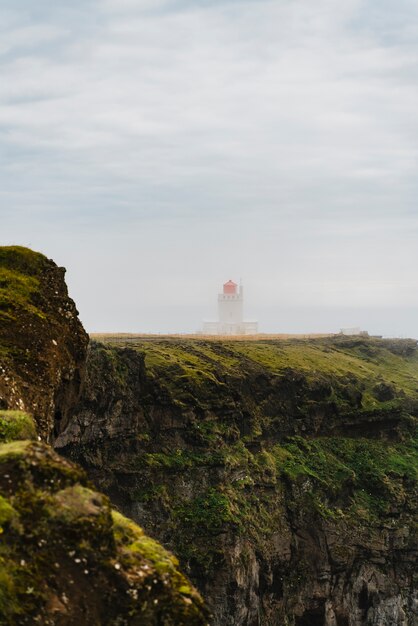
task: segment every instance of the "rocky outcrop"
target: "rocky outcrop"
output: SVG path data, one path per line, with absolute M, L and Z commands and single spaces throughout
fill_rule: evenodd
M 416 626 L 418 617 L 416 566 L 417 459 L 415 434 L 418 396 L 418 356 L 415 342 L 336 338 L 313 341 L 265 342 L 146 341 L 124 348 L 93 343 L 89 351 L 85 389 L 71 421 L 54 442 L 58 450 L 83 464 L 92 480 L 124 511 L 174 552 L 211 606 L 215 626 L 396 626 Z
M 88 338 L 79 321 L 74 304 L 68 296 L 63 277 L 65 270 L 39 254 L 20 247 L 0 248 L 0 612 L 0 624 L 6 626 L 41 624 L 52 626 L 70 626 L 85 624 L 93 626 L 204 626 L 207 622 L 207 613 L 200 596 L 180 571 L 175 557 L 146 535 L 140 527 L 111 508 L 108 498 L 94 490 L 82 469 L 59 456 L 40 439 L 47 441 L 68 425 L 81 388 Z
M 206 623 L 202 600 L 187 580 L 178 570 L 177 560 L 157 543 L 145 535 L 137 525 L 110 508 L 109 499 L 93 490 L 81 468 L 61 458 L 48 446 L 40 442 L 20 439 L 35 431 L 34 423 L 29 431 L 30 417 L 20 413 L 0 412 L 0 472 L 0 528 L 1 542 L 0 571 L 0 624 L 7 626 L 42 624 L 53 626 L 87 625 L 92 626 L 116 625 L 199 626 Z M 13 433 L 14 441 L 5 441 Z
M 73 300 L 69 297 L 64 279 L 65 269 L 40 254 L 22 247 L 0 247 L 0 408 L 24 410 L 34 415 L 39 434 L 46 441 L 50 440 L 54 427 L 66 424 L 79 393 L 85 364 L 88 338 L 78 318 L 78 313 Z

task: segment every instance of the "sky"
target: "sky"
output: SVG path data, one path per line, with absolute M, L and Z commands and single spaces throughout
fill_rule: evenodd
M 201 0 L 2 0 L 0 7 L 0 245 L 20 244 L 38 250 L 67 268 L 66 280 L 87 331 L 162 332 L 194 332 L 204 319 L 216 319 L 216 297 L 226 279 L 243 280 L 247 318 L 258 319 L 260 332 L 337 332 L 341 327 L 360 326 L 375 334 L 418 337 L 418 2 L 409 0 Z

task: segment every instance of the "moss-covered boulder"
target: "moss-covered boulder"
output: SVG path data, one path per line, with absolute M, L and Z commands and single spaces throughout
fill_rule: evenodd
M 0 409 L 12 409 L 26 411 L 34 415 L 39 434 L 45 440 L 49 440 L 56 424 L 66 422 L 79 391 L 84 367 L 88 338 L 78 318 L 78 313 L 74 303 L 69 297 L 64 278 L 65 270 L 41 254 L 19 246 L 0 246 Z
M 75 624 L 104 625 L 201 625 L 207 622 L 201 598 L 178 569 L 177 560 L 156 542 L 145 535 L 141 528 L 112 509 L 107 498 L 93 490 L 88 483 L 84 471 L 75 465 L 61 458 L 43 443 L 30 441 L 15 441 L 0 445 L 0 625 L 32 624 L 71 625 Z

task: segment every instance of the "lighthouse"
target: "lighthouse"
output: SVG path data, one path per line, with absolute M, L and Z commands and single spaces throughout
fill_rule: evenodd
M 218 318 L 220 323 L 231 324 L 241 324 L 243 321 L 243 289 L 241 284 L 238 291 L 238 284 L 230 280 L 223 285 L 223 292 L 218 295 Z
M 259 331 L 257 322 L 251 321 L 244 321 L 243 316 L 243 287 L 241 283 L 239 287 L 233 280 L 228 280 L 223 286 L 222 292 L 218 294 L 218 321 L 205 321 L 203 324 L 203 333 L 210 335 L 244 335 L 255 334 Z

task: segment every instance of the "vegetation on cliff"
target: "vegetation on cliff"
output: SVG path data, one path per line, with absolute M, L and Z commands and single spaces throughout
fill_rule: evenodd
M 126 345 L 143 351 L 149 375 L 158 377 L 168 392 L 172 392 L 174 400 L 186 402 L 191 399 L 200 403 L 208 396 L 212 402 L 214 387 L 218 393 L 225 386 L 225 379 L 243 378 L 245 372 L 258 372 L 276 377 L 294 373 L 296 381 L 317 391 L 317 401 L 326 398 L 335 401 L 341 408 L 350 407 L 374 410 L 382 408 L 392 409 L 399 405 L 405 406 L 405 396 L 418 403 L 418 391 L 416 383 L 418 374 L 418 353 L 415 340 L 384 340 L 371 338 L 335 336 L 317 339 L 300 339 L 245 341 L 205 341 L 195 340 L 177 341 L 159 340 Z
M 408 613 L 417 542 L 416 527 L 418 461 L 416 431 L 418 408 L 418 354 L 415 341 L 336 337 L 313 340 L 246 341 L 160 340 L 129 342 L 125 347 L 93 344 L 89 352 L 85 390 L 72 422 L 56 441 L 60 449 L 83 464 L 98 483 L 120 506 L 172 549 L 211 603 L 216 624 L 233 624 L 239 613 L 243 624 L 323 624 L 326 601 L 335 603 L 339 624 L 345 624 L 350 612 L 358 611 L 358 624 L 366 623 L 366 611 L 374 611 L 373 624 L 382 623 L 379 611 L 397 590 L 399 610 Z M 363 568 L 374 578 L 387 574 L 378 591 L 372 592 Z M 228 594 L 222 602 L 219 593 Z

